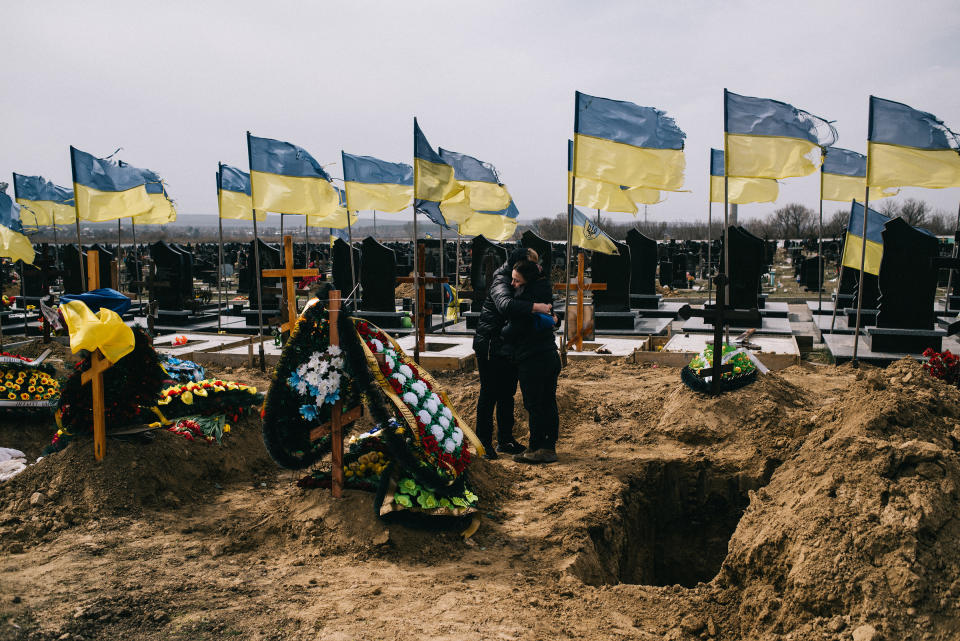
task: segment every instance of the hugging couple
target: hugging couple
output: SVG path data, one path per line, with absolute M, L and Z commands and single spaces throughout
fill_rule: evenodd
M 486 459 L 496 459 L 499 453 L 514 455 L 514 461 L 535 464 L 555 462 L 559 425 L 556 392 L 561 365 L 554 334 L 559 322 L 552 309 L 553 293 L 549 273 L 550 266 L 541 267 L 537 253 L 530 248 L 517 248 L 493 274 L 481 311 L 473 343 L 481 385 L 477 406 L 476 433 L 486 449 Z M 529 445 L 525 448 L 513 438 L 514 398 L 518 382 L 523 396 L 523 404 L 529 415 Z M 497 417 L 497 446 L 493 446 L 493 414 Z

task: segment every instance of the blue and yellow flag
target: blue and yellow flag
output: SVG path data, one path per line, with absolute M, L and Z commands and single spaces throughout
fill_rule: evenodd
M 759 178 L 746 178 L 728 177 L 727 182 L 727 201 L 736 204 L 743 204 L 776 201 L 779 191 L 779 186 L 776 180 Z M 724 203 L 724 150 L 711 149 L 711 159 L 710 198 L 711 202 Z
M 948 128 L 932 114 L 916 110 L 904 104 L 870 96 L 869 108 L 868 147 L 868 163 L 867 176 L 870 187 L 892 187 L 911 186 L 931 188 L 960 187 L 960 141 L 957 134 Z
M 29 240 L 22 232 L 22 227 L 19 219 L 20 205 L 16 204 L 6 193 L 7 183 L 0 183 L 0 257 L 7 257 L 14 261 L 21 260 L 25 263 L 33 264 L 35 253 Z
M 456 179 L 453 167 L 442 160 L 438 153 L 433 150 L 419 126 L 416 118 L 414 119 L 414 210 L 424 214 L 435 224 L 449 227 L 440 208 L 440 203 L 454 196 L 463 189 Z
M 822 175 L 822 188 L 821 199 L 825 200 L 849 202 L 865 196 L 867 157 L 855 151 L 833 147 L 826 147 L 824 151 L 824 159 L 821 167 Z M 897 190 L 878 190 L 870 194 L 871 200 L 884 198 L 896 195 Z
M 173 202 L 168 196 L 162 178 L 155 172 L 149 169 L 135 168 L 140 171 L 145 182 L 145 188 L 153 205 L 150 211 L 133 217 L 133 222 L 139 224 L 164 224 L 176 222 L 176 212 Z M 123 167 L 133 167 L 121 160 L 119 164 Z
M 650 107 L 642 107 L 630 102 L 611 100 L 576 92 L 574 155 L 573 169 L 577 179 L 585 178 L 623 186 L 673 191 L 678 191 L 683 187 L 685 162 L 683 153 L 685 133 L 678 128 L 674 120 L 661 111 Z
M 519 212 L 512 199 L 508 207 L 499 211 L 478 211 L 467 217 L 465 221 L 459 224 L 459 232 L 464 235 L 475 236 L 482 235 L 491 240 L 504 241 L 512 237 L 516 229 Z
M 727 176 L 776 179 L 809 175 L 815 171 L 821 156 L 818 148 L 830 145 L 836 140 L 836 131 L 829 122 L 786 103 L 775 100 L 738 95 L 724 89 L 724 123 Z
M 251 187 L 251 195 L 254 209 L 279 213 L 324 216 L 333 214 L 339 206 L 339 197 L 328 174 L 322 167 L 306 150 L 287 142 L 253 136 L 247 132 Z
M 610 212 L 621 212 L 637 214 L 638 210 L 637 204 L 656 204 L 663 201 L 659 190 L 640 187 L 631 188 L 581 177 L 577 177 L 576 182 L 576 199 L 572 204 Z M 574 144 L 572 140 L 568 140 L 568 204 L 571 204 L 573 183 L 573 162 Z
M 588 250 L 619 256 L 619 252 L 613 240 L 595 224 L 591 222 L 587 216 L 577 209 L 573 207 L 572 235 L 573 245 Z
M 853 200 L 847 229 L 842 258 L 842 265 L 849 268 L 860 270 L 863 241 L 864 206 L 860 203 Z M 869 208 L 867 218 L 866 243 L 864 271 L 871 274 L 878 275 L 883 254 L 883 242 L 882 233 L 884 225 L 892 219 Z
M 74 185 L 74 192 L 77 216 L 81 220 L 101 222 L 139 215 L 149 212 L 154 205 L 147 192 L 143 175 L 140 169 L 114 162 L 108 159 L 100 159 L 71 146 L 70 150 Z
M 20 214 L 21 222 L 32 226 L 66 225 L 75 223 L 76 215 L 73 191 L 67 188 L 61 187 L 40 176 L 29 176 L 13 173 L 15 201 L 22 206 Z
M 353 155 L 342 151 L 344 182 L 347 200 L 351 210 L 375 210 L 391 213 L 402 211 L 411 205 L 413 197 L 413 169 L 411 165 L 384 161 L 374 157 Z
M 349 224 L 353 225 L 359 220 L 355 209 L 348 212 L 346 199 L 346 195 L 344 191 L 334 186 L 336 192 L 338 197 L 338 207 L 332 212 L 326 215 L 308 215 L 306 219 L 306 224 L 311 227 L 325 227 L 339 229 L 343 229 L 348 227 L 348 214 L 349 212 Z
M 248 173 L 232 166 L 220 163 L 218 168 L 217 179 L 219 217 L 223 219 L 240 220 L 253 220 L 253 214 L 252 199 L 250 193 L 250 178 Z M 266 211 L 256 211 L 257 222 L 262 222 L 266 220 Z
M 454 176 L 461 189 L 438 205 L 446 222 L 461 225 L 469 218 L 480 212 L 491 212 L 491 215 L 508 210 L 512 199 L 506 187 L 500 183 L 495 168 L 490 164 L 468 155 L 447 150 L 439 149 L 439 157 L 454 169 Z

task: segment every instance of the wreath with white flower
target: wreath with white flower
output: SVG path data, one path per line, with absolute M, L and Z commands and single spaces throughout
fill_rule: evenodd
M 299 413 L 304 419 L 312 421 L 319 417 L 318 408 L 326 404 L 333 405 L 340 397 L 340 389 L 344 364 L 340 348 L 333 344 L 323 351 L 314 351 L 306 362 L 296 368 L 287 379 L 287 384 L 302 396 L 313 400 L 300 406 Z

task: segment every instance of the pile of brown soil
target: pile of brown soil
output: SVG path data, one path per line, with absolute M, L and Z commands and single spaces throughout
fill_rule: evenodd
M 136 438 L 126 441 L 109 438 L 105 459 L 98 463 L 94 458 L 91 438 L 77 438 L 62 451 L 49 455 L 0 486 L 0 549 L 12 546 L 20 550 L 25 542 L 35 542 L 82 520 L 120 514 L 128 515 L 140 513 L 145 508 L 172 508 L 195 501 L 214 490 L 215 483 L 252 479 L 265 474 L 274 475 L 276 468 L 263 447 L 260 417 L 248 415 L 240 420 L 223 439 L 221 444 L 189 441 L 166 430 L 158 429 L 147 433 L 148 438 Z

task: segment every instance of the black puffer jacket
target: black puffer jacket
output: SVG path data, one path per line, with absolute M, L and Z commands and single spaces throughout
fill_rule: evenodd
M 512 304 L 506 310 L 507 323 L 502 333 L 504 340 L 503 353 L 517 363 L 542 354 L 557 351 L 554 332 L 556 325 L 543 326 L 543 319 L 539 319 L 532 312 L 533 303 L 542 303 L 553 304 L 553 292 L 550 280 L 544 276 L 534 281 L 526 284 L 515 293 Z
M 514 300 L 514 291 L 511 285 L 512 264 L 510 259 L 495 271 L 485 299 L 482 306 L 473 342 L 474 353 L 485 355 L 487 359 L 505 355 L 501 332 L 509 315 L 519 316 L 532 314 L 533 301 Z

